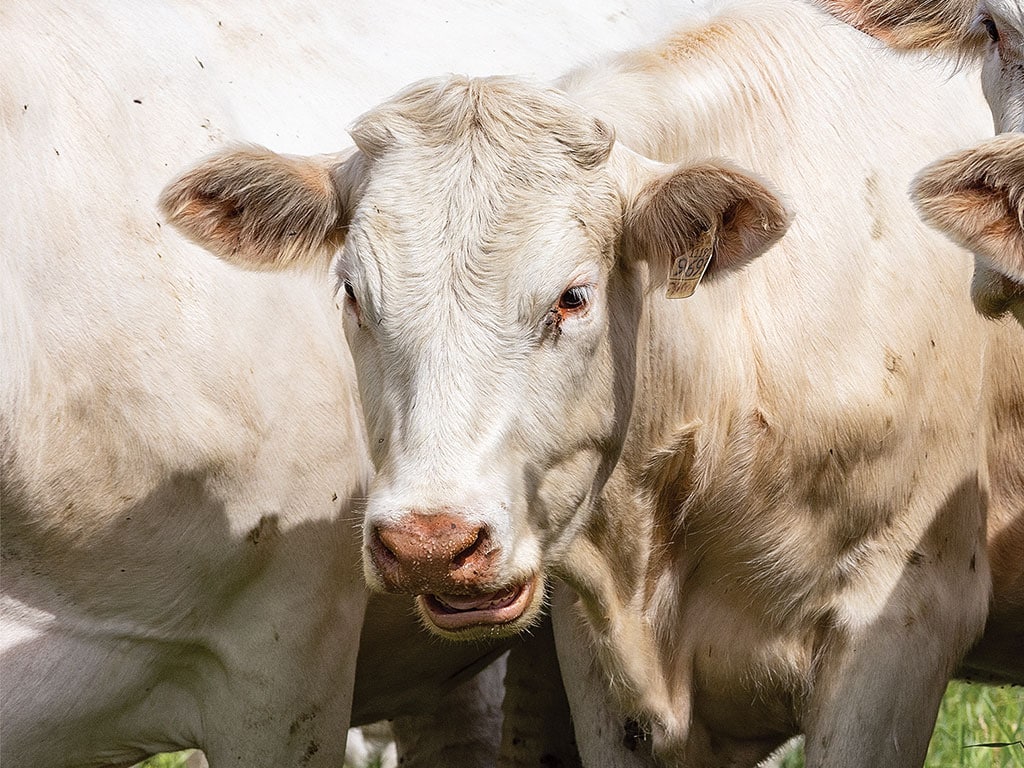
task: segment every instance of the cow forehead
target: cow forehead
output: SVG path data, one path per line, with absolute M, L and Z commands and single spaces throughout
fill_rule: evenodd
M 617 233 L 621 211 L 619 196 L 604 166 L 612 141 L 611 133 L 559 93 L 507 78 L 453 79 L 423 82 L 359 120 L 352 133 L 369 160 L 367 174 L 350 226 L 341 268 L 356 269 L 359 262 L 380 281 L 416 280 L 420 285 L 446 280 L 453 272 L 478 275 L 478 288 L 490 285 L 500 290 L 511 273 L 544 269 L 542 262 L 553 258 L 570 272 L 578 260 L 606 254 Z M 558 274 L 558 263 L 547 267 Z M 366 261 L 376 262 L 369 270 Z
M 514 153 L 528 146 L 535 153 L 543 150 L 545 144 L 553 155 L 570 155 L 583 167 L 594 167 L 607 158 L 612 139 L 611 129 L 590 116 L 559 90 L 513 77 L 472 78 L 452 76 L 420 81 L 361 117 L 352 128 L 352 136 L 359 148 L 375 159 L 400 146 L 419 145 L 436 149 L 448 146 L 469 145 Z

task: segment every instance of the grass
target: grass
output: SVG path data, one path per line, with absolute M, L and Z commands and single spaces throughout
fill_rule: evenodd
M 999 687 L 953 682 L 949 685 L 943 700 L 925 764 L 926 768 L 1024 768 L 1024 687 Z M 182 768 L 187 752 L 155 756 L 137 768 Z M 779 768 L 804 768 L 804 758 L 799 748 L 784 759 Z
M 931 767 L 996 768 L 1024 768 L 1024 687 L 993 687 L 953 682 L 948 687 L 930 745 L 927 765 Z
M 191 751 L 170 753 L 166 753 L 154 756 L 134 767 L 137 768 L 183 768 Z

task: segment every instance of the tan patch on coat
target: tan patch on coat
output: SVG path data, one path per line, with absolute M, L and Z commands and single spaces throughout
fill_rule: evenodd
M 679 63 L 693 59 L 706 57 L 710 53 L 720 48 L 734 37 L 734 32 L 731 27 L 721 22 L 712 22 L 699 28 L 689 29 L 668 38 L 663 46 L 655 50 L 655 55 L 670 63 Z

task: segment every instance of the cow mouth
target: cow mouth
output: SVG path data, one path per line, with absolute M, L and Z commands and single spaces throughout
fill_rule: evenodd
M 419 595 L 419 600 L 428 619 L 441 630 L 458 631 L 472 627 L 504 625 L 515 621 L 521 617 L 532 602 L 537 580 L 534 576 L 524 583 L 509 586 L 493 592 L 474 596 L 434 594 Z

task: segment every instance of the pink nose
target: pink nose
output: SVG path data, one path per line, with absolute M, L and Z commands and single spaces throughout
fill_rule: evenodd
M 493 578 L 493 564 L 498 548 L 493 545 L 486 528 L 446 513 L 426 514 L 409 513 L 397 524 L 378 525 L 374 527 L 369 544 L 370 557 L 388 592 L 412 594 L 449 594 L 472 593 L 487 586 Z

